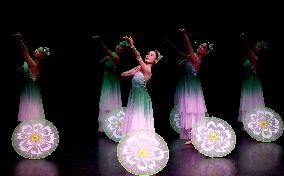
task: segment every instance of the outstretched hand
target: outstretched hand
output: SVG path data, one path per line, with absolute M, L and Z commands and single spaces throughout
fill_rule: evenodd
M 181 32 L 185 32 L 187 30 L 185 28 L 184 28 L 177 29 Z
M 96 39 L 100 39 L 100 36 L 99 35 L 95 35 L 91 38 Z
M 243 40 L 247 39 L 247 33 L 244 33 L 244 32 L 240 34 L 240 38 Z
M 12 35 L 18 39 L 21 39 L 22 35 L 22 34 L 18 32 L 15 34 Z
M 134 43 L 132 37 L 130 36 L 124 36 L 123 39 L 126 39 L 129 43 L 131 48 L 134 47 Z

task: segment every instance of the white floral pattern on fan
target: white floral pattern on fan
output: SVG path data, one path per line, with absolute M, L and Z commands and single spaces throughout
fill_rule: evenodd
M 107 114 L 103 124 L 103 127 L 106 135 L 112 140 L 116 142 L 118 142 L 121 140 L 122 136 L 122 132 L 125 115 L 125 107 L 121 107 L 121 108 L 116 109 L 108 113 Z
M 157 173 L 165 167 L 168 161 L 169 157 L 169 151 L 166 143 L 161 136 L 153 132 L 140 130 L 138 131 L 134 131 L 125 136 L 119 143 L 117 151 L 118 155 L 118 159 L 122 166 L 129 172 L 136 175 L 152 175 Z
M 178 106 L 175 106 L 172 110 L 170 114 L 170 123 L 172 128 L 178 133 L 180 133 L 181 123 L 181 116 L 178 110 L 179 109 Z
M 50 122 L 44 119 L 38 119 L 36 120 L 29 120 L 21 122 L 16 128 L 12 136 L 12 144 L 17 153 L 22 156 L 26 158 L 33 159 L 37 159 L 44 158 L 49 155 L 55 150 L 58 145 L 59 141 L 59 137 L 58 132 L 55 126 Z
M 236 137 L 234 132 L 230 125 L 226 122 L 218 118 L 214 117 L 206 117 L 201 119 L 200 119 L 195 123 L 194 123 L 192 131 L 192 142 L 195 148 L 201 153 L 207 156 L 212 157 L 221 157 L 225 156 L 231 152 L 235 147 L 236 141 Z
M 244 126 L 247 132 L 250 136 L 258 141 L 265 142 L 269 142 L 274 141 L 280 137 L 282 135 L 283 131 L 283 122 L 281 118 L 276 112 L 266 107 L 264 108 L 259 108 L 246 113 L 243 120 Z

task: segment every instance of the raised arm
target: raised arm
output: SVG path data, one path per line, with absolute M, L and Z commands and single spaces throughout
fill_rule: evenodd
M 120 60 L 120 59 L 117 53 L 115 52 L 110 51 L 103 41 L 101 39 L 99 36 L 94 36 L 93 38 L 98 40 L 98 41 L 103 52 L 108 56 L 109 56 L 110 59 L 116 64 L 118 64 Z
M 244 33 L 241 34 L 241 39 L 243 39 L 248 50 L 249 57 L 251 64 L 254 70 L 255 68 L 256 70 L 257 63 L 256 65 L 257 61 L 257 57 L 254 53 L 253 49 L 249 40 L 248 39 L 246 34 Z
M 186 33 L 186 30 L 183 28 L 178 30 L 182 32 L 181 33 L 183 37 L 184 41 L 186 45 L 188 58 L 189 58 L 192 63 L 194 63 L 198 62 L 198 57 L 196 57 L 193 49 L 192 44 Z
M 36 64 L 32 58 L 31 58 L 29 54 L 26 46 L 23 41 L 21 37 L 21 34 L 19 33 L 18 33 L 13 36 L 16 36 L 20 46 L 23 53 L 23 55 L 27 63 L 30 67 L 33 66 L 37 65 Z
M 129 43 L 131 48 L 132 48 L 133 51 L 135 55 L 136 59 L 138 63 L 141 67 L 141 69 L 143 72 L 147 72 L 148 69 L 146 64 L 144 63 L 143 59 L 142 59 L 140 54 L 134 45 L 134 44 L 133 40 L 131 36 L 130 37 L 126 36 L 122 38 L 124 38 L 124 39 L 128 40 Z

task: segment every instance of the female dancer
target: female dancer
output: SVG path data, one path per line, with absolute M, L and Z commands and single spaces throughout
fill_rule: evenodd
M 146 87 L 147 81 L 151 80 L 152 74 L 151 69 L 153 65 L 157 63 L 162 57 L 160 53 L 156 50 L 149 51 L 145 58 L 143 62 L 140 54 L 135 47 L 133 41 L 132 37 L 125 36 L 124 38 L 127 39 L 136 57 L 137 61 L 139 65 L 128 71 L 122 73 L 121 76 L 126 77 L 133 76 L 132 81 L 132 87 L 129 94 L 124 123 L 123 130 L 123 136 L 130 132 L 136 130 L 141 130 L 139 129 L 146 130 L 155 131 L 154 126 L 154 122 L 152 104 L 151 99 L 147 91 Z
M 99 115 L 98 119 L 99 125 L 98 131 L 103 133 L 103 122 L 107 113 L 114 109 L 118 108 L 122 106 L 120 85 L 119 78 L 119 77 L 117 73 L 117 65 L 118 65 L 120 61 L 122 56 L 125 55 L 126 51 L 126 47 L 130 45 L 128 43 L 127 41 L 123 41 L 119 43 L 116 47 L 116 51 L 114 52 L 110 51 L 104 43 L 99 36 L 94 36 L 95 39 L 97 39 L 102 49 L 102 50 L 107 56 L 103 58 L 100 62 L 100 63 L 104 63 L 104 71 L 101 92 L 100 96 L 99 109 Z
M 35 50 L 33 54 L 33 57 L 29 55 L 27 48 L 22 39 L 22 37 L 20 33 L 18 33 L 14 35 L 17 39 L 22 51 L 25 61 L 22 67 L 22 70 L 25 77 L 23 86 L 20 97 L 20 101 L 18 117 L 18 121 L 22 121 L 30 119 L 39 118 L 45 118 L 45 116 L 40 91 L 36 81 L 40 72 L 40 62 L 42 58 L 46 58 L 50 55 L 49 48 L 45 47 L 40 47 Z
M 243 121 L 243 116 L 246 112 L 254 109 L 255 108 L 261 108 L 265 106 L 262 89 L 261 83 L 256 73 L 257 67 L 257 62 L 259 58 L 259 57 L 268 46 L 264 41 L 257 42 L 253 48 L 250 43 L 245 33 L 241 33 L 241 39 L 243 39 L 248 50 L 248 56 L 245 60 L 243 64 L 243 68 L 245 72 L 245 76 L 244 76 L 242 85 L 240 103 L 239 114 L 238 121 L 241 122 Z
M 184 75 L 179 82 L 176 88 L 175 97 L 175 105 L 179 107 L 179 112 L 181 116 L 181 126 L 180 139 L 191 139 L 190 132 L 194 123 L 200 118 L 204 117 L 207 110 L 200 81 L 197 75 L 198 70 L 202 61 L 203 57 L 207 55 L 212 48 L 212 44 L 206 43 L 202 43 L 198 48 L 196 54 L 193 49 L 192 44 L 187 35 L 185 29 L 178 30 L 181 32 L 187 48 L 187 56 L 185 60 L 180 60 L 178 65 L 183 65 L 183 69 Z M 185 143 L 187 144 L 191 144 L 191 140 L 190 140 Z

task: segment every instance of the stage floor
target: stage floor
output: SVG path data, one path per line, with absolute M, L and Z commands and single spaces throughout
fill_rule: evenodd
M 2 167 L 3 175 L 24 176 L 113 176 L 131 176 L 120 164 L 117 158 L 117 144 L 109 139 L 102 133 L 98 133 L 93 135 L 87 134 L 83 136 L 84 131 L 74 138 L 67 138 L 62 135 L 58 148 L 49 156 L 45 159 L 41 160 L 32 160 L 24 159 L 14 151 L 12 147 L 8 147 L 8 152 L 2 149 L 2 159 L 0 159 Z M 163 170 L 156 174 L 156 176 L 232 176 L 236 175 L 241 176 L 279 176 L 284 175 L 284 165 L 283 148 L 279 141 L 272 143 L 261 143 L 254 140 L 244 132 L 237 133 L 237 144 L 234 150 L 228 155 L 222 158 L 210 158 L 201 154 L 191 145 L 184 145 L 185 141 L 177 138 L 171 139 L 166 139 L 170 152 L 170 158 L 166 166 Z

